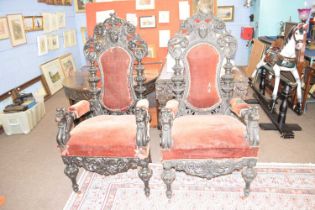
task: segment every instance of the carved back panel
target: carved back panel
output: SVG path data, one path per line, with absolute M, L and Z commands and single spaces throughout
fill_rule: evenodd
M 111 13 L 111 17 L 107 19 L 102 23 L 97 24 L 94 29 L 94 33 L 93 37 L 89 39 L 84 48 L 85 55 L 88 60 L 96 66 L 98 66 L 101 78 L 101 82 L 100 101 L 103 107 L 110 112 L 114 112 L 121 113 L 130 111 L 134 106 L 137 100 L 134 87 L 133 71 L 134 69 L 135 60 L 137 60 L 138 65 L 141 65 L 141 60 L 147 53 L 147 44 L 135 32 L 135 26 Z
M 185 114 L 228 113 L 228 102 L 232 95 L 233 87 L 233 78 L 231 72 L 232 65 L 230 61 L 234 56 L 237 46 L 236 40 L 226 29 L 224 22 L 211 14 L 205 14 L 199 11 L 195 15 L 183 22 L 178 33 L 169 41 L 169 52 L 175 60 L 174 73 L 172 80 L 174 84 L 173 92 L 174 91 L 177 99 L 180 100 L 180 115 Z M 224 75 L 220 78 L 222 66 L 224 67 Z M 224 58 L 227 62 L 223 65 Z

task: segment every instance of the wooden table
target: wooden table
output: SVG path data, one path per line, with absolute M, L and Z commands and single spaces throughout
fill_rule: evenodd
M 72 75 L 64 79 L 62 84 L 64 88 L 65 94 L 68 98 L 70 102 L 71 105 L 78 101 L 83 100 L 88 100 L 91 98 L 91 94 L 89 90 L 89 85 L 88 81 L 89 73 L 87 70 L 89 68 L 85 66 L 81 68 L 81 71 L 77 71 Z M 145 67 L 144 73 L 146 80 L 144 83 L 146 90 L 143 95 L 147 95 L 155 90 L 155 82 L 161 71 L 163 64 L 162 62 L 153 62 L 151 63 L 144 63 L 144 67 Z M 134 71 L 134 75 L 136 74 Z

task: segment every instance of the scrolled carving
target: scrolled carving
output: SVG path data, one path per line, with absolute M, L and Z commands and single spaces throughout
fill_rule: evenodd
M 189 175 L 197 176 L 203 178 L 210 179 L 219 176 L 229 174 L 236 170 L 239 170 L 243 168 L 248 166 L 252 166 L 252 165 L 254 161 L 254 166 L 256 163 L 256 159 L 245 159 L 237 160 L 233 159 L 213 160 L 178 160 L 164 161 L 171 165 L 171 167 L 178 171 L 182 171 Z
M 148 124 L 149 116 L 148 112 L 146 108 L 138 107 L 135 110 L 136 122 L 137 126 L 136 139 L 137 146 L 143 147 L 141 146 L 146 146 L 150 139 L 149 140 L 148 131 Z
M 97 57 L 96 53 L 94 49 L 94 38 L 89 38 L 84 46 L 84 50 L 83 51 L 86 58 L 89 62 L 90 64 L 96 61 L 96 57 Z
M 180 59 L 180 56 L 181 58 L 183 52 L 187 47 L 189 43 L 189 42 L 186 36 L 182 34 L 177 34 L 169 40 L 168 45 L 168 51 L 173 58 L 176 59 Z
M 161 134 L 161 144 L 162 148 L 170 148 L 172 144 L 171 131 L 173 120 L 173 115 L 170 109 L 164 108 L 163 107 L 161 111 L 160 122 L 162 127 Z
M 57 108 L 56 112 L 56 116 L 55 120 L 58 124 L 58 130 L 56 139 L 57 141 L 58 147 L 59 147 L 63 150 L 67 142 L 70 137 L 70 131 L 73 125 L 74 117 L 73 113 L 66 111 L 66 109 L 64 108 Z
M 235 38 L 232 35 L 228 34 L 223 34 L 218 38 L 217 42 L 220 47 L 223 48 L 224 55 L 229 59 L 233 58 L 236 52 L 237 46 L 237 42 Z

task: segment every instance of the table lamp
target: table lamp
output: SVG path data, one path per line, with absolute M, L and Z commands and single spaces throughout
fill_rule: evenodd
M 298 9 L 298 11 L 299 19 L 304 23 L 306 23 L 307 19 L 308 20 L 311 10 L 311 8 L 301 8 L 303 9 Z

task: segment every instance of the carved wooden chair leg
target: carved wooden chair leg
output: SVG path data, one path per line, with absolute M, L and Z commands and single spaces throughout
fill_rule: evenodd
M 166 195 L 168 199 L 169 197 L 169 200 L 172 196 L 172 192 L 171 185 L 174 180 L 175 180 L 176 176 L 175 171 L 170 165 L 166 163 L 167 164 L 163 164 L 163 174 L 162 172 L 161 177 L 163 181 L 166 185 Z
M 79 190 L 79 185 L 77 183 L 76 178 L 79 171 L 79 168 L 74 164 L 70 164 L 66 163 L 66 167 L 64 171 L 64 172 L 70 179 L 72 183 L 72 187 L 74 191 L 74 192 L 78 192 Z
M 254 167 L 256 164 L 256 160 L 254 161 L 249 161 L 247 166 L 244 169 L 243 167 L 242 174 L 241 172 L 243 178 L 245 182 L 244 195 L 246 198 L 249 195 L 250 191 L 250 185 L 252 181 L 253 181 L 257 174 L 257 173 Z
M 148 163 L 149 159 L 147 159 L 140 162 L 140 168 L 138 172 L 138 174 L 140 178 L 144 183 L 144 188 L 145 194 L 148 198 L 149 197 L 150 193 L 149 181 L 152 176 L 152 168 L 151 170 L 148 166 L 149 162 Z

